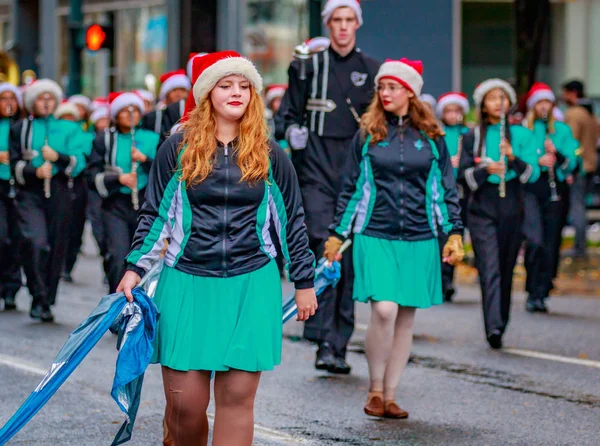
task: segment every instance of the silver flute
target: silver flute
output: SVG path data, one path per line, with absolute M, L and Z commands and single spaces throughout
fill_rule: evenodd
M 504 91 L 501 91 L 501 100 L 500 123 L 500 160 L 504 165 L 506 162 L 506 153 L 504 148 L 503 143 L 505 139 L 506 129 L 506 116 L 504 106 L 505 98 Z M 506 173 L 505 171 L 500 175 L 499 194 L 500 198 L 506 198 Z
M 463 116 L 459 114 L 458 121 L 459 130 L 458 143 L 457 153 L 456 155 L 460 161 L 461 154 L 462 152 L 463 140 L 462 128 L 463 120 Z
M 47 94 L 44 98 L 45 116 L 45 137 L 44 146 L 49 148 L 49 141 L 48 137 L 49 133 L 49 110 L 48 97 Z M 48 199 L 51 197 L 51 178 L 44 178 L 44 186 L 43 184 L 45 198 Z M 47 161 L 43 164 L 52 164 Z
M 135 136 L 134 113 L 134 107 L 129 105 L 128 109 L 130 118 L 130 125 L 131 147 L 131 151 L 135 150 Z M 135 211 L 139 210 L 139 192 L 137 183 L 136 179 L 136 183 L 132 189 L 132 204 Z M 132 161 L 131 172 L 136 174 L 140 163 L 136 161 Z
M 551 195 L 551 202 L 557 202 L 561 200 L 560 196 L 558 195 L 557 188 L 555 167 L 554 165 L 548 168 L 548 181 L 550 189 Z M 545 142 L 549 140 L 548 131 L 548 120 L 549 118 L 548 113 L 544 113 L 543 119 L 545 124 Z
M 13 199 L 16 197 L 16 193 L 15 182 L 14 176 L 12 174 L 12 170 L 11 168 L 11 173 L 9 181 L 9 193 L 8 198 Z M 12 118 L 13 114 L 12 105 L 8 104 L 7 110 L 7 114 L 9 119 Z

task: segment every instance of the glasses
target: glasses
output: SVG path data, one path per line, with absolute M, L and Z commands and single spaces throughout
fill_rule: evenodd
M 404 86 L 400 85 L 381 85 L 381 84 L 376 87 L 377 92 L 384 92 L 387 90 L 392 94 L 394 94 L 400 91 L 405 88 Z

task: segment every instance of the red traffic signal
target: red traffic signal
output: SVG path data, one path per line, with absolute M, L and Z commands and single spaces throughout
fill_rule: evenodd
M 104 48 L 112 48 L 113 36 L 113 32 L 111 26 L 97 24 L 92 24 L 87 28 L 85 38 L 85 44 L 87 49 L 91 51 L 97 51 Z

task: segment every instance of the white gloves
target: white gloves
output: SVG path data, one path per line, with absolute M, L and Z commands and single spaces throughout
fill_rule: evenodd
M 288 128 L 287 134 L 287 138 L 290 145 L 293 150 L 302 150 L 306 148 L 308 140 L 309 134 L 309 130 L 305 127 L 299 127 L 294 125 Z

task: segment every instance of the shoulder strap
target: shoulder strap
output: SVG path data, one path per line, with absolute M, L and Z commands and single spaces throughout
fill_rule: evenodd
M 23 120 L 23 124 L 21 132 L 21 151 L 23 152 L 31 149 L 32 141 L 32 127 L 33 129 L 32 122 L 33 118 L 30 114 L 26 119 Z
M 473 152 L 473 156 L 474 158 L 478 157 L 478 153 L 479 149 L 481 135 L 480 134 L 480 128 L 478 124 L 474 129 L 474 135 Z
M 154 132 L 158 134 L 161 134 L 162 126 L 162 119 L 163 109 L 159 107 L 156 111 L 155 117 Z

